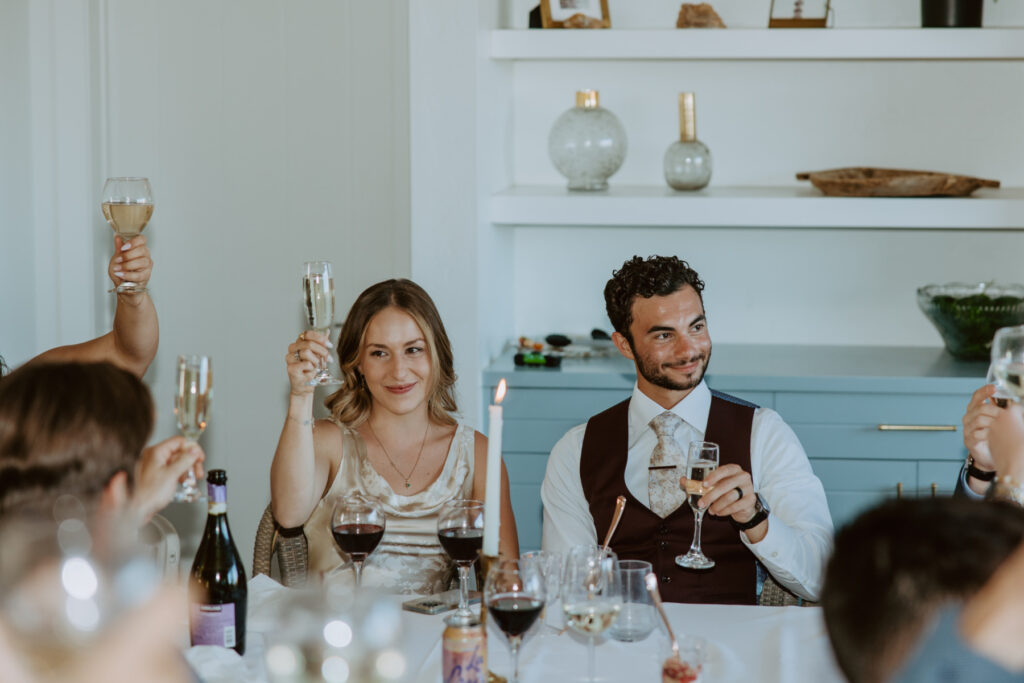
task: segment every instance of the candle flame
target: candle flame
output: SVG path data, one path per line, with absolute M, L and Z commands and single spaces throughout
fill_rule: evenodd
M 505 396 L 507 388 L 506 380 L 503 377 L 499 382 L 495 394 L 494 404 L 500 404 Z

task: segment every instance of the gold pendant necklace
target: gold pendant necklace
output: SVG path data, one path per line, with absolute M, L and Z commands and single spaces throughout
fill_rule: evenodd
M 380 446 L 389 463 L 404 481 L 406 489 L 411 487 L 409 481 L 417 467 L 423 452 L 430 425 L 428 419 L 426 427 L 418 454 L 413 466 L 408 476 L 404 475 L 397 466 L 384 445 L 375 432 L 370 421 L 367 419 L 367 426 L 371 434 Z

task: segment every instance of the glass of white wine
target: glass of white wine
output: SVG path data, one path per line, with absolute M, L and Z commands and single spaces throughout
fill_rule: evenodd
M 614 553 L 599 546 L 582 545 L 572 547 L 566 557 L 561 593 L 563 610 L 567 626 L 588 639 L 588 681 L 597 681 L 596 666 L 595 639 L 612 625 L 617 618 L 622 606 L 622 596 L 618 558 Z
M 113 229 L 125 242 L 138 236 L 146 226 L 154 211 L 153 195 L 148 179 L 141 177 L 113 177 L 106 179 L 102 194 L 102 210 L 104 217 Z M 126 281 L 109 291 L 138 293 L 147 291 L 145 285 Z
M 694 536 L 688 553 L 676 557 L 675 564 L 692 569 L 708 569 L 715 566 L 715 562 L 704 555 L 701 549 L 701 533 L 702 519 L 706 509 L 699 506 L 699 500 L 707 491 L 703 483 L 704 479 L 717 468 L 719 460 L 719 446 L 714 442 L 694 441 L 689 444 L 687 457 L 686 476 L 686 489 L 687 499 L 694 513 L 695 519 Z
M 326 261 L 312 261 L 304 263 L 303 286 L 304 301 L 309 329 L 329 336 L 334 319 L 335 296 L 331 262 Z M 330 386 L 340 385 L 342 381 L 331 375 L 325 362 L 321 362 L 315 376 L 310 380 L 309 385 Z
M 207 425 L 212 394 L 212 365 L 209 357 L 200 355 L 180 355 L 177 360 L 177 376 L 174 408 L 178 429 L 186 439 L 197 442 Z M 178 502 L 194 502 L 200 499 L 201 491 L 197 483 L 194 470 L 190 469 L 175 494 L 174 500 Z
M 1000 328 L 994 335 L 991 352 L 990 376 L 994 379 L 996 390 L 995 398 L 1007 398 L 1020 402 L 1024 397 L 1024 325 Z

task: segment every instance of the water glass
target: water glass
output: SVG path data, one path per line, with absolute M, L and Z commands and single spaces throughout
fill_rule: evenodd
M 546 597 L 546 605 L 541 617 L 541 622 L 558 631 L 565 622 L 559 617 L 559 608 L 555 603 L 559 596 L 564 564 L 564 558 L 562 554 L 550 551 L 538 550 L 526 552 L 521 555 L 521 561 L 526 565 L 536 568 L 542 576 L 545 587 Z M 552 619 L 557 623 L 549 623 Z M 554 606 L 549 611 L 548 606 Z
M 656 627 L 656 615 L 650 595 L 645 586 L 645 575 L 653 570 L 651 563 L 640 560 L 620 560 L 618 573 L 622 592 L 622 605 L 618 616 L 608 633 L 611 638 L 623 642 L 632 642 L 645 639 Z

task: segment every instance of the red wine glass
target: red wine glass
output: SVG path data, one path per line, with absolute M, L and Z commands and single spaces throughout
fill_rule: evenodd
M 360 585 L 363 564 L 367 557 L 372 554 L 383 538 L 386 525 L 386 516 L 377 502 L 356 496 L 340 498 L 335 504 L 332 513 L 332 532 L 335 542 L 341 551 L 349 556 L 354 563 L 356 587 Z
M 545 604 L 545 589 L 543 577 L 535 565 L 516 559 L 500 559 L 492 567 L 485 583 L 484 598 L 489 614 L 507 638 L 513 661 L 513 673 L 509 683 L 519 683 L 518 667 L 519 651 L 523 636 L 538 618 Z
M 473 614 L 468 605 L 468 587 L 469 571 L 482 548 L 484 519 L 484 505 L 482 501 L 466 499 L 456 499 L 447 502 L 442 508 L 438 518 L 437 527 L 440 544 L 458 568 L 460 595 L 457 613 L 468 616 Z

